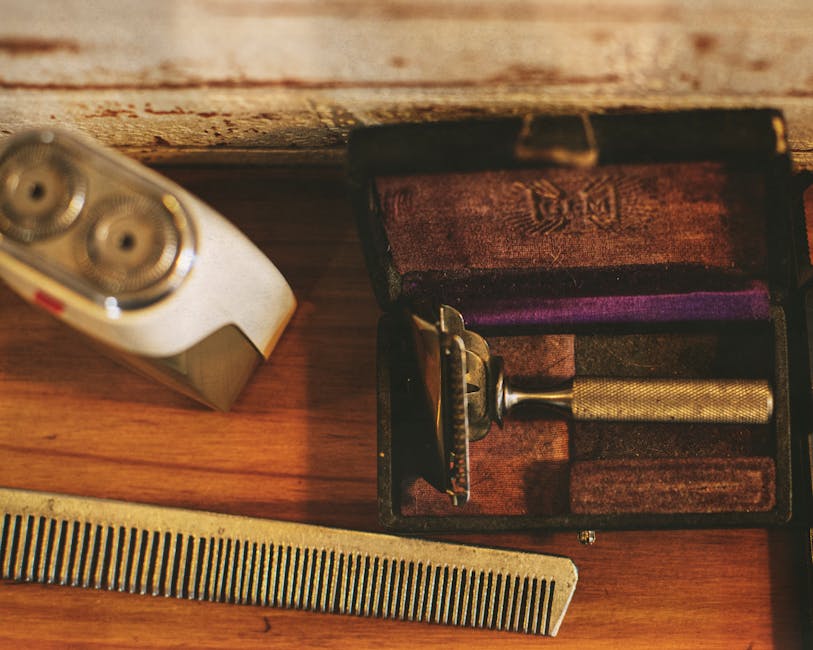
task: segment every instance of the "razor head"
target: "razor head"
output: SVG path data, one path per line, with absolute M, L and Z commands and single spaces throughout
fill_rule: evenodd
M 443 329 L 440 321 L 435 325 L 412 314 L 411 320 L 417 363 L 422 382 L 424 403 L 430 415 L 434 430 L 435 460 L 432 474 L 440 477 L 441 485 L 435 486 L 449 495 L 455 505 L 461 505 L 467 502 L 469 495 L 469 484 L 468 425 L 466 407 L 466 386 L 465 377 L 466 359 L 465 346 L 460 336 Z
M 436 474 L 441 476 L 441 489 L 449 495 L 455 505 L 463 505 L 468 501 L 470 493 L 469 442 L 484 437 L 491 424 L 489 390 L 489 364 L 490 356 L 487 343 L 478 335 L 466 330 L 462 315 L 452 307 L 441 305 L 436 323 L 431 323 L 415 315 L 411 315 L 415 351 L 422 380 L 424 401 L 432 417 L 436 456 Z

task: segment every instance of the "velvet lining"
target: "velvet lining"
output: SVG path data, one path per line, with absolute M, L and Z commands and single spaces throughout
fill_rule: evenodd
M 378 177 L 375 182 L 378 209 L 395 271 L 402 276 L 402 291 L 412 302 L 426 296 L 439 296 L 464 311 L 471 322 L 486 326 L 523 325 L 741 320 L 767 318 L 769 304 L 765 218 L 766 186 L 761 173 L 715 162 L 612 165 L 587 169 L 550 168 Z
M 380 177 L 375 180 L 382 222 L 387 234 L 395 269 L 402 274 L 412 271 L 487 268 L 575 269 L 611 266 L 628 267 L 681 264 L 728 270 L 735 269 L 757 277 L 766 271 L 766 257 L 764 212 L 766 193 L 763 175 L 757 171 L 739 170 L 718 162 L 694 162 L 639 165 L 613 165 L 584 169 L 549 168 Z
M 460 301 L 456 304 L 467 316 L 468 323 L 473 327 L 502 327 L 532 325 L 567 325 L 617 323 L 651 323 L 701 321 L 766 320 L 770 314 L 770 295 L 764 283 L 755 283 L 749 291 L 723 292 L 698 291 L 680 294 L 619 295 L 544 299 L 540 298 L 518 300 L 485 302 L 476 300 L 471 303 Z
M 772 458 L 718 458 L 609 460 L 572 463 L 570 471 L 570 510 L 575 514 L 670 513 L 708 513 L 769 510 L 775 506 L 775 466 Z

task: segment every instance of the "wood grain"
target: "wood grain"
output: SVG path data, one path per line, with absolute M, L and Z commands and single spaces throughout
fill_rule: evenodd
M 798 167 L 813 169 L 813 6 L 805 0 L 743 4 L 734 0 L 682 2 L 678 0 L 615 0 L 598 4 L 590 0 L 446 0 L 299 0 L 158 0 L 105 4 L 32 0 L 4 5 L 0 33 L 0 134 L 33 125 L 51 124 L 79 129 L 148 161 L 191 162 L 340 164 L 348 131 L 353 125 L 521 113 L 544 110 L 560 111 L 674 108 L 693 106 L 773 106 L 786 112 L 794 158 Z
M 3 485 L 182 506 L 376 531 L 376 468 L 375 328 L 378 317 L 340 177 L 299 170 L 295 172 L 232 168 L 171 171 L 178 180 L 231 218 L 272 257 L 291 282 L 301 304 L 269 363 L 262 367 L 230 415 L 208 412 L 100 356 L 47 316 L 27 306 L 4 288 L 0 292 L 0 481 Z M 457 540 L 571 556 L 579 567 L 581 582 L 556 640 L 426 625 L 85 591 L 77 589 L 0 583 L 0 647 L 319 648 L 495 647 L 624 648 L 799 648 L 803 589 L 802 530 L 735 530 L 600 532 L 595 546 L 579 546 L 574 532 L 456 536 Z

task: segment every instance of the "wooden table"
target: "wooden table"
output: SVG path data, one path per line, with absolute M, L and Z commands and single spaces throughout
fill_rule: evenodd
M 379 310 L 373 299 L 341 177 L 336 171 L 229 167 L 163 170 L 235 221 L 277 264 L 297 293 L 300 307 L 269 362 L 262 367 L 230 414 L 212 413 L 106 359 L 48 316 L 29 307 L 4 287 L 0 291 L 0 452 L 3 460 L 0 485 L 121 499 L 376 531 L 376 452 L 375 331 Z M 571 556 L 581 572 L 575 596 L 557 639 L 428 625 L 30 585 L 0 582 L 0 644 L 9 647 L 272 647 L 276 648 L 343 647 L 414 648 L 424 646 L 600 648 L 801 648 L 801 616 L 804 579 L 801 530 L 704 530 L 700 531 L 600 532 L 595 546 L 581 546 L 574 532 L 453 536 L 457 540 Z

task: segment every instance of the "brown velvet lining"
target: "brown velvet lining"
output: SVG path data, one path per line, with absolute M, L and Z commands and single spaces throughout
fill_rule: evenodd
M 751 326 L 728 326 L 697 331 L 655 332 L 644 334 L 601 334 L 579 335 L 575 340 L 576 374 L 594 376 L 704 378 L 726 377 L 735 378 L 765 378 L 773 375 L 773 351 L 768 323 Z
M 770 457 L 716 459 L 710 458 L 608 460 L 573 463 L 571 467 L 570 506 L 572 512 L 578 514 L 646 513 L 651 514 L 686 513 L 752 512 L 769 510 L 775 506 L 775 463 Z
M 560 383 L 572 378 L 575 373 L 575 335 L 519 335 L 510 337 L 498 336 L 487 337 L 488 343 L 492 354 L 502 357 L 506 368 L 513 379 L 534 380 L 538 382 Z
M 527 421 L 512 419 L 501 429 L 495 426 L 484 440 L 472 444 L 470 462 L 472 498 L 464 507 L 456 507 L 451 504 L 448 496 L 438 491 L 421 478 L 410 477 L 402 486 L 401 514 L 408 516 L 430 515 L 463 516 L 475 514 L 502 515 L 550 515 L 566 512 L 568 496 L 568 437 L 567 424 L 563 421 Z
M 575 460 L 635 458 L 704 457 L 731 458 L 753 456 L 769 456 L 774 453 L 774 429 L 768 425 L 706 424 L 637 422 L 633 423 L 595 422 L 571 422 L 571 456 Z
M 548 168 L 431 175 L 380 177 L 375 180 L 383 222 L 388 238 L 396 270 L 402 274 L 411 271 L 521 268 L 560 269 L 655 266 L 685 265 L 729 271 L 735 269 L 757 278 L 765 273 L 766 261 L 764 210 L 766 192 L 762 173 L 733 169 L 717 161 L 638 165 L 610 165 L 587 169 Z

